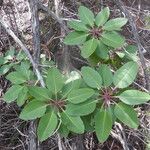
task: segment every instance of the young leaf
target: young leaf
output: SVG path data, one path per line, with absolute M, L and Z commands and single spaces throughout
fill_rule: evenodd
M 109 114 L 111 113 L 106 110 L 101 110 L 96 114 L 95 119 L 95 129 L 97 137 L 100 142 L 102 142 L 106 141 L 110 134 L 112 127 L 112 116 Z
M 61 90 L 64 84 L 64 81 L 62 75 L 57 68 L 52 68 L 48 70 L 48 73 L 46 81 L 47 86 L 49 90 L 55 94 Z
M 58 122 L 57 116 L 53 110 L 51 113 L 48 113 L 41 117 L 41 119 L 40 119 L 38 127 L 37 132 L 38 137 L 41 142 L 45 140 L 49 137 L 52 136 L 57 126 Z
M 18 72 L 17 71 L 9 73 L 6 77 L 6 79 L 10 80 L 13 84 L 21 84 L 25 82 L 26 82 L 26 78 L 21 74 Z
M 98 44 L 98 43 L 97 39 L 93 39 L 95 38 L 91 39 L 85 42 L 82 47 L 81 50 L 81 54 L 84 58 L 88 58 L 95 50 Z
M 28 88 L 25 86 L 23 86 L 21 91 L 19 92 L 17 100 L 17 104 L 18 106 L 22 106 L 25 102 L 27 98 L 28 94 Z
M 78 12 L 79 10 L 79 17 L 83 23 L 91 26 L 91 28 L 94 24 L 94 15 L 92 11 L 87 8 L 83 6 L 80 6 Z
M 106 7 L 100 11 L 97 15 L 95 19 L 95 22 L 98 27 L 103 26 L 104 23 L 105 25 L 105 23 L 109 18 L 110 13 L 110 9 L 107 7 Z
M 70 115 L 71 116 L 83 116 L 87 115 L 91 113 L 95 110 L 96 106 L 96 101 L 92 100 L 89 100 L 89 101 L 81 103 L 79 104 L 81 105 L 69 104 L 66 106 L 66 113 Z
M 27 104 L 22 111 L 19 117 L 20 119 L 27 120 L 31 120 L 42 117 L 46 111 L 47 104 L 38 100 L 33 100 Z
M 114 31 L 110 32 L 106 32 L 102 33 L 102 36 L 101 40 L 105 45 L 115 48 L 122 47 L 123 46 L 125 42 L 125 38 L 121 36 L 121 35 Z
M 9 88 L 7 92 L 6 92 L 4 96 L 4 100 L 8 103 L 10 103 L 16 100 L 19 94 L 23 87 L 19 85 L 13 85 L 13 86 Z
M 36 99 L 46 101 L 50 99 L 50 93 L 47 88 L 44 88 L 35 86 L 31 86 L 30 88 L 29 86 L 29 93 Z
M 132 107 L 121 102 L 117 104 L 116 105 L 114 111 L 116 117 L 122 122 L 128 126 L 132 128 L 138 128 L 139 124 L 139 123 L 136 112 L 134 111 L 133 107 Z
M 83 122 L 80 117 L 74 117 L 70 116 L 65 112 L 64 111 L 61 115 L 62 123 L 66 125 L 69 130 L 75 133 L 81 134 L 84 133 L 84 126 Z
M 100 89 L 102 84 L 102 79 L 98 72 L 93 69 L 90 67 L 83 67 L 82 66 L 81 71 L 83 78 L 87 85 L 93 88 L 95 88 Z
M 87 26 L 80 21 L 78 20 L 71 20 L 73 21 L 69 21 L 68 24 L 69 27 L 72 28 L 77 31 L 85 31 L 85 32 L 90 30 L 86 27 Z
M 88 34 L 83 32 L 72 32 L 70 33 L 65 37 L 64 42 L 66 45 L 77 45 L 81 44 L 86 41 L 86 36 L 87 38 Z
M 103 84 L 103 86 L 107 87 L 111 85 L 113 81 L 113 75 L 110 69 L 107 65 L 103 64 L 101 64 L 99 69 L 98 70 L 98 71 L 100 74 L 102 78 Z
M 118 96 L 115 97 L 117 97 L 123 102 L 129 105 L 136 105 L 143 104 L 148 101 L 150 100 L 150 95 L 147 93 L 141 91 L 135 90 L 127 90 L 125 91 Z
M 115 72 L 113 82 L 116 87 L 120 88 L 124 88 L 129 86 L 135 79 L 138 72 L 138 64 L 132 61 L 130 62 L 129 62 L 125 64 Z
M 80 103 L 85 101 L 93 95 L 94 95 L 94 90 L 89 88 L 82 88 L 80 89 L 76 89 L 71 91 L 68 96 L 67 100 L 72 103 L 75 104 Z
M 128 19 L 124 18 L 114 18 L 116 19 L 112 19 L 107 22 L 106 23 L 103 27 L 103 30 L 111 31 L 114 30 L 118 30 L 119 29 L 127 23 Z

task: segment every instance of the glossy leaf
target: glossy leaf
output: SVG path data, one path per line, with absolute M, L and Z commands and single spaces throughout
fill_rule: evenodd
M 113 81 L 113 75 L 109 67 L 110 66 L 104 65 L 106 64 L 101 64 L 98 70 L 98 71 L 100 74 L 102 78 L 103 84 L 103 86 L 107 87 L 111 85 Z
M 94 90 L 89 88 L 79 88 L 81 89 L 76 89 L 71 91 L 68 96 L 67 100 L 72 103 L 75 104 L 80 103 L 85 101 L 93 95 L 94 95 Z
M 13 84 L 20 84 L 26 82 L 26 78 L 21 74 L 18 72 L 17 71 L 9 73 L 6 77 L 6 79 L 10 80 Z
M 64 84 L 64 80 L 62 76 L 62 75 L 57 68 L 52 68 L 48 70 L 48 72 L 46 82 L 48 89 L 55 94 L 61 90 Z
M 150 94 L 148 94 L 148 93 L 136 90 L 127 90 L 125 91 L 118 96 L 115 97 L 117 97 L 123 102 L 129 105 L 136 105 L 143 104 L 148 101 L 150 100 Z
M 65 125 L 66 125 L 69 130 L 75 133 L 81 134 L 84 133 L 84 126 L 83 122 L 80 117 L 73 117 L 69 115 L 65 112 L 64 111 L 61 115 L 62 120 Z
M 72 32 L 70 33 L 65 37 L 64 42 L 66 45 L 77 45 L 81 44 L 86 41 L 86 37 L 89 35 L 87 33 L 79 32 Z
M 114 18 L 116 19 L 112 19 L 107 22 L 106 23 L 103 27 L 103 30 L 111 31 L 114 30 L 118 30 L 119 29 L 127 23 L 128 19 L 124 18 Z
M 122 47 L 123 46 L 125 42 L 125 38 L 121 36 L 121 35 L 114 31 L 110 32 L 106 32 L 102 33 L 102 36 L 101 40 L 105 45 L 115 48 Z
M 136 112 L 134 111 L 133 107 L 132 107 L 121 102 L 117 104 L 116 105 L 114 111 L 116 117 L 122 122 L 126 125 L 132 128 L 138 128 L 139 124 L 139 123 Z
M 95 119 L 95 129 L 97 137 L 100 142 L 102 142 L 106 141 L 110 134 L 112 127 L 112 116 L 109 114 L 111 113 L 106 110 L 101 110 L 96 114 Z
M 92 11 L 87 8 L 83 6 L 80 6 L 78 11 L 79 13 L 79 17 L 81 21 L 85 24 L 92 26 L 94 25 L 94 15 Z
M 30 88 L 29 86 L 29 92 L 34 98 L 39 100 L 48 101 L 50 99 L 50 95 L 51 95 L 47 88 L 44 88 L 35 86 L 31 86 Z
M 97 40 L 93 38 L 94 39 L 91 39 L 85 42 L 81 48 L 81 54 L 84 58 L 88 58 L 92 53 L 94 53 L 95 50 L 98 44 L 98 41 Z
M 97 15 L 95 19 L 95 22 L 98 27 L 102 26 L 104 23 L 105 25 L 105 23 L 109 18 L 110 13 L 110 9 L 107 7 L 106 7 L 100 11 Z
M 46 111 L 46 108 L 48 104 L 45 103 L 38 100 L 33 100 L 27 104 L 23 109 L 19 117 L 20 119 L 27 120 L 31 120 L 42 117 Z
M 21 91 L 19 92 L 17 100 L 17 104 L 18 106 L 22 106 L 25 102 L 27 100 L 28 92 L 28 88 L 25 86 L 23 86 Z
M 72 104 L 68 104 L 66 107 L 66 113 L 70 115 L 71 116 L 83 116 L 87 115 L 91 113 L 95 110 L 96 106 L 96 101 L 94 100 L 89 100 L 89 101 L 81 103 L 78 105 Z
M 129 62 L 125 64 L 115 72 L 113 82 L 116 87 L 120 88 L 124 88 L 129 86 L 135 79 L 138 72 L 138 67 L 137 63 L 136 63 L 132 61 L 130 62 Z
M 82 66 L 81 71 L 83 78 L 87 85 L 93 88 L 95 88 L 100 89 L 102 84 L 102 79 L 99 73 L 90 67 L 83 67 Z
M 52 136 L 57 126 L 58 122 L 57 116 L 53 110 L 51 113 L 48 113 L 41 117 L 41 119 L 40 119 L 37 131 L 37 135 L 38 135 L 40 141 L 44 141 L 45 140 L 49 137 Z
M 87 26 L 80 21 L 78 20 L 71 20 L 73 21 L 69 21 L 68 24 L 69 27 L 72 28 L 77 31 L 88 31 L 90 30 L 86 27 Z
M 23 87 L 19 85 L 13 85 L 13 86 L 9 88 L 7 92 L 6 92 L 4 96 L 4 100 L 8 103 L 10 103 L 16 100 L 17 99 L 19 94 Z

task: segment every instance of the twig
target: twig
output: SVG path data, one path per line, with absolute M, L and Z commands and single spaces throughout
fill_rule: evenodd
M 41 86 L 44 87 L 45 87 L 45 84 L 42 76 L 39 70 L 38 71 L 38 66 L 37 65 L 34 61 L 29 51 L 26 47 L 21 41 L 14 33 L 10 28 L 5 22 L 6 21 L 3 21 L 0 17 L 0 24 L 4 27 L 6 31 L 14 40 L 21 48 L 25 53 L 28 57 L 35 71 L 37 77 L 40 82 Z
M 111 134 L 112 136 L 120 141 L 122 145 L 124 150 L 129 150 L 128 145 L 126 139 L 125 132 L 124 134 L 123 127 L 120 125 L 122 124 L 116 123 L 115 122 L 116 127 L 115 125 L 116 128 L 114 129 L 116 129 L 118 133 L 116 133 L 112 131 Z

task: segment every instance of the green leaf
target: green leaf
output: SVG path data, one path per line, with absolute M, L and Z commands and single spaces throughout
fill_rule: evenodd
M 98 44 L 98 43 L 97 39 L 93 39 L 95 38 L 91 39 L 85 42 L 81 48 L 81 54 L 84 58 L 88 58 L 95 50 Z
M 70 115 L 71 116 L 83 116 L 87 115 L 91 113 L 95 110 L 96 106 L 96 101 L 94 100 L 89 100 L 89 101 L 81 103 L 78 105 L 72 104 L 68 104 L 66 107 L 66 113 Z
M 28 62 L 21 62 L 21 65 L 16 69 L 18 73 L 19 72 L 22 76 L 25 76 L 23 77 L 27 80 L 31 79 L 30 78 L 31 71 L 29 70 L 30 68 L 30 63 Z
M 135 79 L 138 72 L 138 64 L 132 61 L 130 62 L 129 62 L 125 64 L 115 72 L 113 82 L 116 87 L 120 88 L 124 88 L 129 86 Z
M 14 64 L 10 64 L 8 65 L 4 65 L 0 67 L 0 75 L 3 75 L 7 73 L 13 65 Z
M 136 112 L 134 111 L 133 107 L 132 107 L 121 102 L 117 104 L 116 105 L 114 111 L 116 117 L 122 122 L 126 125 L 132 128 L 138 128 L 139 124 L 139 123 Z
M 57 68 L 52 68 L 48 70 L 48 73 L 46 81 L 47 86 L 49 90 L 55 94 L 61 90 L 64 84 L 64 80 L 62 76 L 62 75 Z
M 70 102 L 75 104 L 80 103 L 85 101 L 93 95 L 95 94 L 93 93 L 95 93 L 93 89 L 87 88 L 82 88 L 80 89 L 76 89 L 71 91 L 68 96 L 67 100 Z
M 112 116 L 109 114 L 111 113 L 106 110 L 101 110 L 96 114 L 95 119 L 95 129 L 97 137 L 100 142 L 102 142 L 106 141 L 110 134 L 112 127 Z
M 49 137 L 52 136 L 57 126 L 58 122 L 57 116 L 53 110 L 51 113 L 48 113 L 41 117 L 40 121 L 39 122 L 37 132 L 38 137 L 41 142 L 45 140 Z
M 5 60 L 4 57 L 0 56 L 0 65 L 1 65 L 5 64 Z
M 100 11 L 97 15 L 95 19 L 95 22 L 98 27 L 102 26 L 104 23 L 105 25 L 105 23 L 109 18 L 110 13 L 110 9 L 107 7 L 106 7 Z
M 107 65 L 103 64 L 101 64 L 99 69 L 98 70 L 98 71 L 100 74 L 102 78 L 103 84 L 103 86 L 107 87 L 111 85 L 113 81 L 113 75 L 110 69 Z
M 50 99 L 51 95 L 51 94 L 48 90 L 47 88 L 38 87 L 36 86 L 31 86 L 33 87 L 29 87 L 29 92 L 34 98 L 39 100 L 48 101 Z
M 108 55 L 109 51 L 109 48 L 104 44 L 100 41 L 99 41 L 96 51 L 96 55 L 100 58 L 104 59 L 108 59 L 109 57 L 109 53 Z
M 61 124 L 59 129 L 58 132 L 61 136 L 62 137 L 67 138 L 69 134 L 69 129 L 63 124 Z
M 72 28 L 77 31 L 88 31 L 90 30 L 86 27 L 87 26 L 80 21 L 78 20 L 71 20 L 73 21 L 69 21 L 68 24 L 69 27 Z
M 125 91 L 118 96 L 115 96 L 118 98 L 123 102 L 129 105 L 136 105 L 143 104 L 148 101 L 150 100 L 150 94 L 140 91 L 136 90 L 127 90 Z
M 65 37 L 64 42 L 66 45 L 77 45 L 81 44 L 86 41 L 86 37 L 89 35 L 87 33 L 79 32 L 72 32 L 70 33 Z
M 17 71 L 9 73 L 6 77 L 7 80 L 9 80 L 14 84 L 21 84 L 25 82 L 26 82 L 26 78 L 21 74 L 18 72 Z
M 121 35 L 114 31 L 110 32 L 106 32 L 102 33 L 102 36 L 101 41 L 106 45 L 114 48 L 118 48 L 123 46 L 125 42 L 125 38 L 121 36 Z
M 83 6 L 80 6 L 78 11 L 79 13 L 79 17 L 81 21 L 85 24 L 90 25 L 92 27 L 94 24 L 94 15 L 92 11 L 87 8 Z
M 13 86 L 9 88 L 7 92 L 6 92 L 4 96 L 4 100 L 8 103 L 10 103 L 16 100 L 17 99 L 19 94 L 23 87 L 19 85 L 13 85 Z
M 17 104 L 18 106 L 22 106 L 25 102 L 27 98 L 28 94 L 28 88 L 25 86 L 23 86 L 21 91 L 19 92 L 17 100 Z
M 114 30 L 118 30 L 119 29 L 127 23 L 128 19 L 124 18 L 114 18 L 116 19 L 112 19 L 107 22 L 106 23 L 103 27 L 103 30 L 111 31 Z
M 99 73 L 90 67 L 83 67 L 82 66 L 81 71 L 83 78 L 87 85 L 93 88 L 95 88 L 100 89 L 102 84 L 102 79 Z
M 125 47 L 125 55 L 127 59 L 132 60 L 136 62 L 137 62 L 139 58 L 138 59 L 137 52 L 137 47 L 134 45 L 127 45 L 129 46 Z
M 61 115 L 62 122 L 66 125 L 69 130 L 75 133 L 81 134 L 84 133 L 84 126 L 83 122 L 80 117 L 73 117 L 69 115 L 65 112 L 64 111 Z
M 20 119 L 27 120 L 31 120 L 42 117 L 46 111 L 46 108 L 48 104 L 45 103 L 38 100 L 33 100 L 27 104 L 23 109 L 19 117 Z
M 63 87 L 62 92 L 64 98 L 66 98 L 71 91 L 79 88 L 81 84 L 82 80 L 81 82 L 81 79 L 77 79 L 77 80 L 72 81 L 68 83 Z

